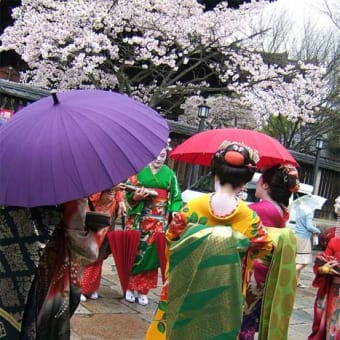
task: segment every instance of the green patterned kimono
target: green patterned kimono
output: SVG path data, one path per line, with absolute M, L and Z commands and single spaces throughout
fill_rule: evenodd
M 215 266 L 214 275 L 210 277 L 204 277 L 204 281 L 213 285 L 218 285 L 222 282 L 214 282 L 215 275 L 221 275 L 216 272 L 222 272 L 222 278 L 225 279 L 223 274 L 228 278 L 234 277 L 235 282 L 233 294 L 231 289 L 224 291 L 223 296 L 226 294 L 231 294 L 229 301 L 234 298 L 234 302 L 243 300 L 242 292 L 245 292 L 248 274 L 251 268 L 253 258 L 263 256 L 269 254 L 272 249 L 272 245 L 271 240 L 266 231 L 259 222 L 259 218 L 256 213 L 249 208 L 244 201 L 240 201 L 237 207 L 229 215 L 223 216 L 214 215 L 210 207 L 210 201 L 211 195 L 207 194 L 191 200 L 181 209 L 181 214 L 184 221 L 173 220 L 167 232 L 167 239 L 170 245 L 170 257 L 169 262 L 170 268 L 173 268 L 172 261 L 173 244 L 177 244 L 177 240 L 182 240 L 183 232 L 182 224 L 187 226 L 186 232 L 191 227 L 198 225 L 206 228 L 209 234 L 217 225 L 219 229 L 222 225 L 227 230 L 232 230 L 233 235 L 241 235 L 249 240 L 249 249 L 243 261 L 243 269 L 240 265 L 237 272 L 235 269 L 238 265 L 231 265 Z M 183 339 L 183 337 L 169 336 L 168 317 L 167 303 L 172 303 L 168 297 L 168 287 L 171 289 L 172 282 L 178 282 L 173 280 L 168 285 L 168 280 L 164 285 L 160 297 L 159 306 L 154 316 L 154 319 L 149 328 L 147 334 L 146 339 L 150 340 L 167 339 L 176 340 Z M 222 339 L 236 339 L 237 333 L 241 325 L 242 311 L 237 303 L 232 310 L 232 316 L 228 314 L 231 310 L 227 310 L 221 326 L 216 323 L 217 330 L 216 333 L 222 332 Z M 225 251 L 224 244 L 227 248 L 235 242 L 228 239 L 222 234 L 219 250 L 223 253 Z M 195 339 L 204 340 L 198 332 L 187 339 Z M 225 332 L 229 332 L 224 328 L 227 321 L 230 329 L 229 337 L 225 337 Z M 192 257 L 194 269 L 195 267 L 195 261 L 200 261 L 200 257 Z M 234 274 L 229 276 L 229 269 Z M 195 237 L 201 235 L 196 232 Z M 239 247 L 234 246 L 233 251 Z M 215 256 L 211 260 L 216 261 Z M 229 305 L 223 308 L 228 309 Z
M 147 340 L 178 340 L 237 339 L 242 317 L 243 296 L 244 292 L 241 288 L 247 286 L 253 258 L 270 258 L 270 265 L 265 287 L 260 321 L 259 340 L 287 339 L 289 319 L 293 309 L 296 285 L 295 262 L 296 240 L 293 232 L 288 229 L 264 228 L 259 222 L 259 217 L 242 200 L 232 213 L 223 217 L 214 215 L 210 208 L 210 194 L 191 200 L 182 210 L 182 217 L 172 222 L 167 233 L 167 238 L 170 244 L 169 273 L 168 280 L 163 287 L 158 308 L 146 336 Z M 237 255 L 244 243 L 240 234 L 249 241 L 249 249 L 241 261 L 245 265 L 242 271 L 239 263 L 241 256 Z M 221 227 L 233 231 L 228 238 L 226 233 L 220 231 Z M 183 225 L 187 226 L 183 233 Z
M 160 265 L 160 261 L 156 244 L 155 233 L 163 233 L 167 230 L 170 213 L 180 210 L 182 203 L 181 191 L 174 171 L 166 165 L 162 165 L 158 171 L 154 174 L 148 165 L 144 168 L 134 177 L 130 178 L 128 183 L 130 183 L 152 189 L 158 193 L 158 197 L 150 197 L 149 199 L 137 202 L 133 200 L 134 193 L 127 193 L 126 197 L 129 204 L 128 215 L 128 219 L 126 223 L 126 229 L 136 229 L 141 231 L 141 236 L 138 249 L 129 283 L 129 290 L 138 290 L 142 285 L 149 289 L 157 287 L 157 270 Z
M 288 339 L 288 332 L 289 320 L 293 310 L 296 291 L 296 273 L 295 266 L 296 244 L 296 238 L 294 233 L 291 229 L 285 228 L 267 228 L 274 245 L 269 271 L 266 280 L 262 304 L 258 339 L 263 340 L 272 340 L 276 339 L 283 340 Z
M 171 247 L 169 282 L 169 302 L 167 312 L 167 339 L 235 339 L 241 326 L 243 297 L 240 293 L 242 284 L 241 269 L 241 256 L 248 250 L 249 239 L 237 232 L 233 231 L 231 227 L 219 226 L 208 228 L 203 225 L 195 225 L 188 228 L 182 235 L 180 240 L 174 243 Z

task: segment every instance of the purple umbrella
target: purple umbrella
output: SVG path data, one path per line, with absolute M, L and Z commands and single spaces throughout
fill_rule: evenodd
M 169 130 L 166 120 L 151 108 L 126 96 L 113 92 L 98 90 L 71 90 L 51 97 L 47 97 L 27 106 L 14 115 L 0 130 L 0 204 L 28 207 L 59 204 L 71 200 L 85 197 L 95 192 L 108 189 L 136 173 L 156 157 L 167 142 Z

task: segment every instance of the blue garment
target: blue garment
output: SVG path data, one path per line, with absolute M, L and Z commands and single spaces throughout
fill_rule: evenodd
M 319 234 L 320 230 L 313 225 L 313 219 L 314 215 L 312 211 L 311 213 L 305 214 L 297 214 L 296 217 L 296 223 L 295 232 L 297 237 L 306 239 L 310 239 L 313 233 L 315 233 Z

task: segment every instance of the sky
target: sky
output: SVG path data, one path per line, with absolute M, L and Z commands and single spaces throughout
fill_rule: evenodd
M 340 0 L 279 0 L 273 3 L 269 7 L 268 5 L 268 10 L 275 10 L 275 12 L 279 13 L 283 11 L 287 12 L 291 18 L 295 21 L 297 25 L 303 25 L 303 22 L 309 19 L 312 20 L 315 25 L 321 28 L 326 29 L 331 28 L 329 29 L 337 30 L 334 24 L 328 16 L 322 12 L 326 10 L 326 3 L 332 10 L 333 14 L 339 18 L 340 12 Z
M 254 19 L 267 23 L 261 27 L 270 27 L 286 20 L 284 26 L 287 30 L 285 36 L 288 37 L 288 41 L 287 46 L 282 49 L 282 53 L 286 49 L 292 56 L 294 48 L 301 44 L 304 28 L 307 23 L 311 23 L 311 29 L 317 33 L 321 41 L 331 36 L 334 46 L 339 44 L 340 38 L 339 19 L 340 21 L 340 0 L 279 0 L 265 6 L 263 12 L 263 18 L 257 17 L 259 18 Z M 328 15 L 324 13 L 326 11 L 326 7 L 325 3 L 327 3 L 333 14 L 337 19 L 338 27 L 332 21 Z

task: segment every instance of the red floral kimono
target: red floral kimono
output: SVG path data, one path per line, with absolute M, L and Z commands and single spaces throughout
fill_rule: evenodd
M 102 266 L 103 262 L 107 257 L 110 253 L 109 252 L 110 250 L 106 236 L 110 229 L 110 225 L 106 227 L 101 229 L 96 233 L 96 242 L 100 250 L 99 258 L 95 263 L 91 264 L 86 267 L 83 275 L 82 284 L 82 294 L 89 295 L 93 293 L 99 289 L 102 271 Z M 108 191 L 99 192 L 89 196 L 96 211 L 108 213 L 111 217 L 111 218 L 115 218 L 117 203 L 124 200 L 124 196 L 123 191 L 119 190 L 106 190 Z
M 315 261 L 314 270 L 316 276 L 313 282 L 314 287 L 318 288 L 317 294 L 314 306 L 314 317 L 313 321 L 312 332 L 308 339 L 311 340 L 340 340 L 340 275 L 321 274 L 318 272 L 319 266 L 321 266 L 332 259 L 335 259 L 339 265 L 335 269 L 340 273 L 340 238 L 335 238 L 335 237 L 330 240 L 325 252 L 318 254 Z

